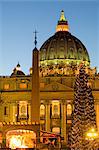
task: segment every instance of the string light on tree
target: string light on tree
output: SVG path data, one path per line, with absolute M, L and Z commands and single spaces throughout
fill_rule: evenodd
M 75 92 L 74 99 L 73 105 L 74 103 L 74 109 L 72 115 L 72 122 L 71 131 L 69 135 L 69 142 L 71 149 L 72 150 L 88 150 L 89 144 L 89 140 L 88 142 L 85 138 L 85 133 L 87 133 L 89 131 L 90 127 L 94 127 L 95 131 L 96 129 L 96 116 L 94 108 L 94 99 L 92 94 L 92 90 L 88 83 L 88 78 L 89 78 L 85 71 L 85 69 L 83 65 L 81 65 L 80 68 L 78 76 L 77 76 L 74 88 Z M 89 133 L 88 134 L 89 136 Z

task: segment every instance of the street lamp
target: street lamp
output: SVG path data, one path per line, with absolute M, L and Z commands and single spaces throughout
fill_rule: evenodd
M 96 128 L 92 128 L 87 132 L 86 133 L 86 140 L 90 141 L 89 142 L 89 149 L 93 149 L 99 145 L 96 144 L 98 144 L 97 140 L 98 138 L 98 134 L 95 129 Z

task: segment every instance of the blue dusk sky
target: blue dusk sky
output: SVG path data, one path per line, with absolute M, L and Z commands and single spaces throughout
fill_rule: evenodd
M 11 75 L 12 71 L 17 64 L 19 62 L 24 73 L 29 74 L 29 68 L 31 67 L 32 63 L 32 51 L 34 47 L 34 34 L 35 28 L 38 32 L 37 37 L 38 44 L 37 42 L 37 48 L 39 49 L 44 42 L 46 40 L 55 33 L 55 29 L 58 21 L 60 17 L 60 14 L 61 10 L 64 10 L 66 19 L 68 20 L 69 25 L 71 34 L 75 36 L 79 39 L 80 39 L 87 49 L 90 57 L 91 62 L 91 66 L 92 68 L 96 66 L 99 73 L 99 4 L 98 0 L 63 0 L 0 0 L 0 75 Z

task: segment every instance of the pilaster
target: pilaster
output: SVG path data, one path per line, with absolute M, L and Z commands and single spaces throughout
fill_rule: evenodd
M 29 117 L 28 122 L 31 122 L 31 107 L 29 102 L 28 107 L 28 111 Z
M 17 107 L 16 103 L 13 103 L 13 122 L 16 122 L 17 108 Z
M 95 105 L 96 115 L 96 120 L 98 131 L 99 133 L 99 103 L 98 101 Z
M 61 103 L 61 134 L 64 138 L 64 142 L 68 141 L 67 140 L 66 135 L 66 104 L 65 100 L 62 100 Z
M 46 128 L 45 126 L 46 131 L 50 132 L 50 105 L 49 101 L 46 101 L 45 109 L 46 117 Z

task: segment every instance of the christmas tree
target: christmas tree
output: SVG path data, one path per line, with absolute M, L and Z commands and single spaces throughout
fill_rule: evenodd
M 85 134 L 91 127 L 96 128 L 96 117 L 94 107 L 94 99 L 93 97 L 91 88 L 88 83 L 88 75 L 86 73 L 83 65 L 81 65 L 79 72 L 79 73 L 76 79 L 74 88 L 75 92 L 73 105 L 74 107 L 72 115 L 72 122 L 71 129 L 69 137 L 69 142 L 71 149 L 72 150 L 88 150 L 89 146 L 89 141 L 85 139 Z

